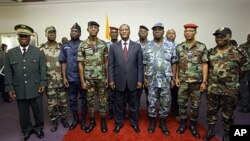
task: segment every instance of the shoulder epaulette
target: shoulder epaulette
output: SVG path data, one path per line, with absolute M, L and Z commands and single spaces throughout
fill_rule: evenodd
M 43 43 L 39 45 L 38 48 L 41 48 L 45 47 L 45 43 Z
M 242 55 L 243 56 L 244 56 L 244 52 L 245 50 L 239 47 L 237 47 L 233 46 L 232 48 Z
M 199 41 L 196 42 L 203 45 L 206 46 L 205 44 Z

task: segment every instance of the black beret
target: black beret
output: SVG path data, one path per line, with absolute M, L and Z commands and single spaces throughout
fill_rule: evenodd
M 225 35 L 230 34 L 231 36 L 232 32 L 231 29 L 227 27 L 222 27 L 218 29 L 215 31 L 216 32 L 212 34 L 215 35 L 215 36 L 219 34 Z
M 145 26 L 143 25 L 140 25 L 139 28 L 144 29 L 148 31 L 150 30 Z
M 93 26 L 94 25 L 100 27 L 100 26 L 97 22 L 93 21 L 89 21 L 88 24 L 88 26 Z

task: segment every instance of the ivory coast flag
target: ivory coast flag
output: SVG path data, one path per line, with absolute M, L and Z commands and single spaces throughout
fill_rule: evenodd
M 110 30 L 109 25 L 109 20 L 107 15 L 106 18 L 106 27 L 105 36 L 107 40 L 110 40 L 110 35 L 109 34 Z

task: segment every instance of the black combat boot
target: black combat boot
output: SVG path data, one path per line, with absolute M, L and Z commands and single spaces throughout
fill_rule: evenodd
M 155 132 L 155 117 L 149 117 L 150 123 L 149 124 L 148 133 L 152 134 L 153 133 Z
M 228 134 L 224 134 L 226 135 L 223 135 L 222 140 L 223 141 L 230 141 L 229 135 Z
M 200 135 L 197 129 L 197 121 L 191 121 L 189 129 L 194 137 L 196 138 L 200 138 Z
M 73 113 L 73 120 L 69 128 L 69 130 L 71 130 L 75 129 L 79 121 L 78 114 L 77 110 L 76 112 L 75 110 Z
M 69 126 L 69 124 L 66 118 L 62 118 L 61 121 L 62 124 L 64 128 L 68 128 Z
M 181 119 L 179 128 L 178 128 L 176 132 L 180 134 L 184 133 L 185 129 L 186 131 L 187 126 L 186 119 Z
M 87 111 L 83 110 L 82 112 L 81 123 L 81 129 L 86 131 L 87 130 L 86 119 Z
M 94 128 L 96 125 L 95 118 L 93 116 L 90 120 L 90 124 L 89 125 L 85 131 L 86 133 L 90 133 Z
M 50 128 L 51 132 L 55 132 L 56 131 L 58 127 L 58 123 L 57 120 L 53 120 L 51 126 L 51 130 Z
M 163 134 L 167 136 L 170 134 L 169 130 L 166 125 L 166 118 L 160 118 L 160 123 L 159 127 L 162 131 Z
M 223 135 L 222 140 L 223 141 L 230 141 L 229 133 L 230 132 L 224 129 L 225 134 Z
M 105 117 L 101 117 L 101 130 L 104 134 L 105 133 L 108 131 L 108 128 L 106 124 L 106 118 Z
M 210 127 L 209 128 L 205 136 L 204 137 L 204 141 L 208 141 L 212 139 L 215 135 L 214 129 L 214 125 L 212 124 L 208 126 Z

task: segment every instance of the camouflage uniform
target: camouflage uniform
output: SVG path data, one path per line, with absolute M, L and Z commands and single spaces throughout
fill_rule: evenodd
M 246 71 L 250 69 L 249 64 L 249 60 L 245 51 L 241 49 L 230 46 L 228 51 L 222 55 L 217 52 L 217 47 L 210 49 L 208 54 L 209 66 L 209 75 L 207 101 L 207 120 L 209 125 L 215 125 L 220 107 L 222 108 L 222 113 L 223 125 L 226 136 L 229 134 L 229 129 L 231 124 L 233 124 L 233 113 L 236 107 L 237 93 L 237 89 L 239 86 L 239 71 Z
M 155 117 L 157 116 L 156 109 L 156 103 L 159 99 L 160 106 L 159 115 L 160 118 L 166 118 L 168 114 L 170 101 L 171 97 L 170 92 L 170 83 L 172 75 L 171 65 L 177 62 L 176 55 L 176 51 L 173 46 L 168 46 L 168 44 L 164 43 L 160 46 L 159 46 L 153 41 L 147 44 L 143 50 L 143 64 L 146 65 L 146 70 L 145 75 L 148 81 L 148 87 L 149 93 L 147 98 L 149 102 L 148 111 L 150 117 Z
M 249 85 L 250 81 L 250 71 L 247 71 L 246 75 L 242 78 L 240 80 L 240 88 L 239 86 L 240 99 L 239 103 L 240 109 L 238 110 L 245 111 L 249 111 L 250 109 L 250 83 Z M 240 44 L 239 48 L 244 49 L 247 53 L 249 58 L 250 56 L 250 45 L 249 43 L 245 43 L 241 45 Z
M 201 94 L 199 90 L 202 80 L 202 63 L 206 63 L 208 61 L 207 56 L 207 51 L 206 47 L 203 43 L 196 41 L 195 45 L 194 46 L 190 46 L 188 45 L 184 42 L 178 45 L 177 48 L 177 55 L 179 59 L 179 76 L 180 84 L 178 94 L 179 114 L 181 119 L 187 119 L 187 110 L 188 98 L 190 95 L 191 101 L 191 121 L 197 121 L 197 119 L 199 115 L 199 109 L 201 101 Z
M 51 120 L 53 121 L 58 119 L 59 115 L 61 119 L 66 119 L 68 110 L 67 99 L 66 91 L 64 86 L 63 84 L 63 80 L 61 71 L 61 67 L 59 61 L 58 62 L 58 57 L 60 53 L 60 48 L 61 48 L 60 44 L 56 44 L 58 45 L 54 48 L 49 47 L 48 42 L 45 43 L 40 46 L 40 50 L 44 51 L 46 59 L 47 74 L 48 82 L 47 94 L 48 104 L 49 115 Z
M 94 117 L 95 107 L 95 94 L 99 95 L 98 96 L 99 108 L 100 114 L 101 116 L 105 116 L 107 101 L 107 97 L 105 91 L 105 87 L 106 73 L 107 75 L 105 64 L 105 59 L 108 55 L 108 50 L 106 45 L 105 42 L 99 39 L 97 41 L 96 46 L 93 45 L 89 43 L 88 39 L 84 41 L 79 45 L 77 60 L 78 61 L 83 62 L 84 66 L 84 78 L 87 84 L 88 88 L 87 99 L 88 103 L 88 107 L 90 110 L 90 117 Z

